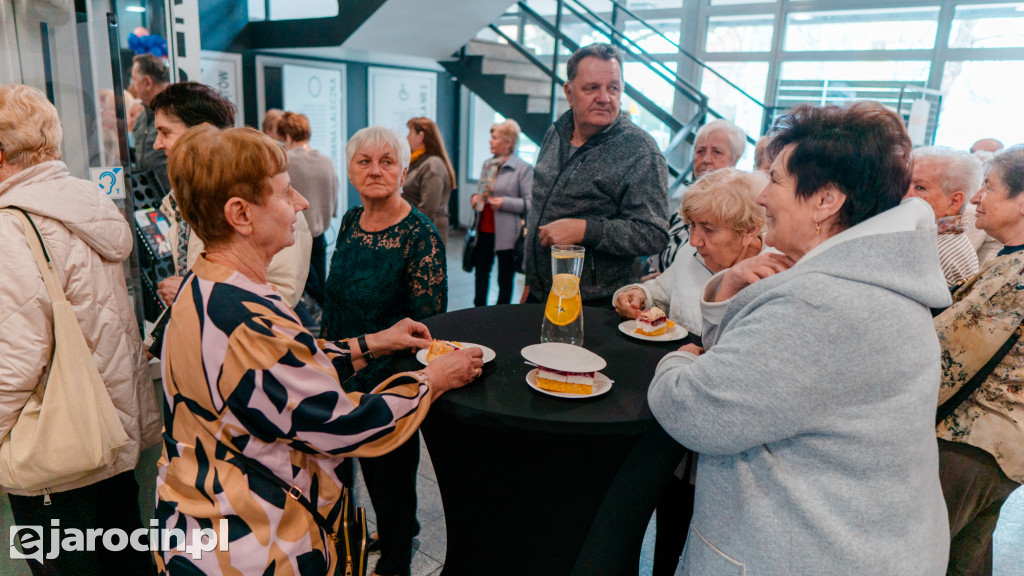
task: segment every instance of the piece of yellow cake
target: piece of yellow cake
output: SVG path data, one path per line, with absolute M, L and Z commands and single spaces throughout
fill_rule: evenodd
M 433 340 L 427 352 L 426 361 L 428 364 L 437 358 L 455 350 L 464 348 L 464 345 L 459 342 L 453 341 L 437 340 Z
M 635 332 L 643 335 L 652 337 L 666 334 L 670 330 L 674 328 L 675 323 L 668 319 L 662 310 L 656 306 L 640 313 L 636 320 L 636 327 Z
M 593 387 L 595 372 L 569 372 L 538 366 L 536 384 L 538 388 L 555 392 L 585 395 L 593 394 Z

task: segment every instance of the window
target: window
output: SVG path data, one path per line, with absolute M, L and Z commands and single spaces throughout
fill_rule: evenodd
M 929 49 L 933 47 L 937 28 L 938 7 L 791 13 L 787 15 L 784 49 L 790 51 Z
M 771 50 L 773 31 L 774 15 L 770 14 L 746 16 L 710 17 L 708 23 L 705 45 L 706 52 L 766 52 Z
M 634 45 L 628 42 L 622 42 L 626 46 L 638 46 L 650 54 L 675 54 L 679 51 L 680 29 L 680 18 L 647 20 L 648 26 L 634 20 L 625 23 L 625 35 L 637 44 Z
M 949 46 L 955 48 L 987 48 L 1020 47 L 1024 46 L 1024 3 L 1009 4 L 966 5 L 956 7 L 949 40 Z
M 944 95 L 935 143 L 966 149 L 976 140 L 988 137 L 997 138 L 1008 145 L 1024 141 L 1024 116 L 1020 115 L 1020 94 L 1024 93 L 1024 61 L 966 61 L 962 62 L 946 62 L 944 70 L 942 91 Z
M 924 86 L 928 78 L 930 63 L 926 61 L 818 61 L 814 62 L 783 62 L 781 69 L 776 104 L 777 108 L 781 111 L 802 103 L 818 105 L 834 104 L 840 105 L 857 100 L 871 99 L 895 107 L 902 87 L 907 84 Z
M 760 135 L 763 112 L 762 106 L 746 97 L 740 92 L 706 69 L 702 74 L 701 91 L 708 96 L 710 107 L 723 116 L 739 125 L 748 135 L 755 138 Z M 717 72 L 737 85 L 750 95 L 759 100 L 763 97 L 766 88 L 769 63 L 765 62 L 716 62 L 708 64 Z
M 627 62 L 624 66 L 624 80 L 640 91 L 648 98 L 664 110 L 668 112 L 672 112 L 676 92 L 674 87 L 666 80 L 641 63 L 633 63 Z M 671 133 L 668 127 L 645 109 L 639 106 L 627 96 L 623 95 L 621 104 L 622 110 L 629 113 L 633 122 L 648 132 L 658 144 L 660 149 L 665 150 L 671 138 Z M 666 75 L 674 75 L 676 68 L 675 63 L 666 63 Z

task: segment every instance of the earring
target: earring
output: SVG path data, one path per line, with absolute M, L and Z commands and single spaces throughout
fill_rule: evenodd
M 816 230 L 816 234 L 820 235 L 821 231 L 821 227 L 820 223 L 815 222 Z

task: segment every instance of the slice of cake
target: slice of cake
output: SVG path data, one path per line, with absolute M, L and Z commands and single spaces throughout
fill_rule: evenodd
M 636 327 L 635 332 L 646 336 L 658 336 L 666 334 L 666 332 L 674 327 L 675 323 L 668 319 L 662 310 L 656 306 L 649 309 L 642 311 L 636 319 Z
M 464 348 L 464 345 L 459 342 L 453 341 L 437 340 L 433 340 L 427 352 L 426 361 L 428 364 L 437 358 L 453 351 Z
M 536 384 L 539 388 L 555 392 L 588 395 L 593 394 L 593 385 L 596 372 L 571 372 L 538 366 Z

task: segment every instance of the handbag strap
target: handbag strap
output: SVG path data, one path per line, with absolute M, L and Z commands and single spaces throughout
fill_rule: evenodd
M 28 245 L 36 261 L 47 291 L 51 304 L 67 301 L 60 279 L 57 275 L 43 241 L 42 237 L 33 221 L 26 211 L 18 207 L 11 206 L 3 209 L 13 214 L 21 220 Z M 34 235 L 29 233 L 29 227 L 34 231 Z
M 951 397 L 938 407 L 936 417 L 937 426 L 949 416 L 976 391 L 1020 339 L 1024 330 L 1024 324 L 1017 326 L 1008 339 L 986 364 L 965 384 Z

